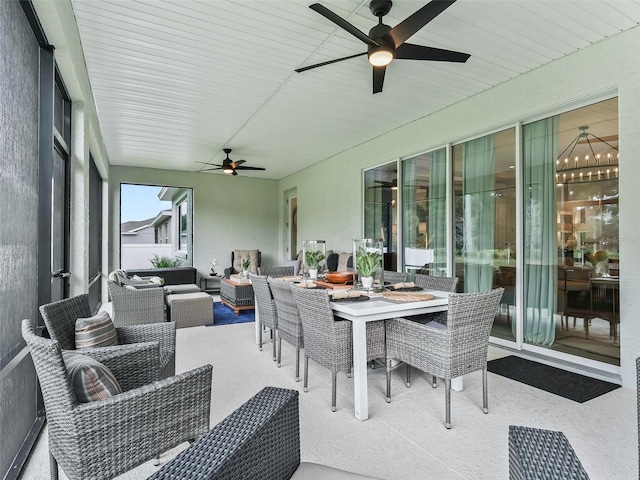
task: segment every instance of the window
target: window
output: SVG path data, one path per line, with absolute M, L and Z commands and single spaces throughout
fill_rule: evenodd
M 188 221 L 188 200 L 184 199 L 178 206 L 179 219 L 178 226 L 179 250 L 186 253 L 187 251 L 188 229 L 189 222 Z

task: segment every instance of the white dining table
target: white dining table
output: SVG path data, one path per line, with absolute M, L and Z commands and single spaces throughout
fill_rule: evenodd
M 368 322 L 406 316 L 445 311 L 448 307 L 448 300 L 449 292 L 437 291 L 425 291 L 434 295 L 434 299 L 428 301 L 412 302 L 402 302 L 386 299 L 382 297 L 371 297 L 369 301 L 355 302 L 330 302 L 335 316 L 351 321 L 353 336 L 353 351 L 354 361 L 353 370 L 355 417 L 360 421 L 368 419 L 368 384 L 367 379 L 366 324 Z

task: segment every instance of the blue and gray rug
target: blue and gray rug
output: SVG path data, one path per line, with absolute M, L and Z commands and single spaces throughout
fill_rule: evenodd
M 213 326 L 234 324 L 237 323 L 241 323 L 254 322 L 255 318 L 255 310 L 242 310 L 236 315 L 234 311 L 229 307 L 224 305 L 220 302 L 214 302 L 213 311 L 214 309 L 214 322 Z

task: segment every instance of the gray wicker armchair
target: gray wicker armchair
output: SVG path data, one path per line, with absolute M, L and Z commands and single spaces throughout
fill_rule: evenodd
M 101 400 L 79 404 L 72 389 L 59 342 L 37 336 L 29 320 L 22 320 L 22 335 L 29 347 L 41 388 L 47 415 L 51 479 L 58 480 L 58 464 L 70 480 L 98 479 L 110 479 L 133 468 L 186 441 L 196 439 L 205 434 L 209 428 L 212 366 L 208 365 L 156 382 L 158 365 L 158 347 L 156 343 L 145 344 L 146 367 L 139 369 L 148 378 L 139 378 L 138 384 L 121 385 L 123 393 Z M 119 353 L 115 352 L 111 356 L 105 355 L 100 360 L 117 378 Z
M 454 294 L 449 295 L 448 313 L 446 325 L 434 321 L 424 325 L 404 318 L 397 318 L 386 321 L 387 361 L 387 402 L 391 401 L 391 359 L 398 359 L 423 371 L 445 380 L 445 388 L 446 428 L 451 428 L 450 409 L 450 393 L 451 379 L 478 370 L 482 370 L 483 382 L 483 411 L 488 414 L 487 377 L 486 367 L 489 335 L 504 289 L 498 288 L 487 292 Z
M 384 281 L 385 283 L 394 284 L 407 281 L 408 274 L 403 272 L 398 272 L 394 271 L 384 270 L 383 275 Z
M 259 266 L 257 269 L 259 275 L 275 278 L 283 277 L 288 276 L 294 276 L 294 267 L 292 266 L 261 267 Z
M 272 359 L 276 361 L 276 344 L 278 325 L 278 317 L 276 308 L 266 276 L 249 274 L 255 297 L 257 312 L 258 310 L 258 319 L 261 325 L 267 327 L 271 330 L 272 344 Z M 262 327 L 259 343 L 259 349 L 262 350 Z
M 271 290 L 278 314 L 278 348 L 277 363 L 280 368 L 281 364 L 281 357 L 282 349 L 281 340 L 283 339 L 296 348 L 296 364 L 295 379 L 298 383 L 300 376 L 300 349 L 304 348 L 303 331 L 302 324 L 296 303 L 291 290 L 293 285 L 291 283 L 276 279 L 268 279 Z
M 271 387 L 265 387 L 221 422 L 213 427 L 210 432 L 187 449 L 149 478 L 153 480 L 206 480 L 293 479 L 376 480 L 371 477 L 336 469 L 328 466 L 300 461 L 299 393 L 294 390 Z
M 115 325 L 120 326 L 156 323 L 165 321 L 165 293 L 164 289 L 159 287 L 139 289 L 122 287 L 111 281 L 107 281 L 109 293 L 112 303 L 112 317 Z
M 99 361 L 104 356 L 112 355 L 114 351 L 135 351 L 134 345 L 146 342 L 157 342 L 159 346 L 159 378 L 165 378 L 175 374 L 175 357 L 176 335 L 175 323 L 171 322 L 116 327 L 119 346 L 84 349 L 82 353 L 95 358 Z M 62 349 L 67 350 L 75 350 L 75 323 L 78 318 L 88 317 L 92 316 L 87 293 L 40 306 L 39 309 L 51 338 L 59 342 Z M 140 369 L 133 361 L 125 358 L 125 364 L 122 368 L 122 375 L 116 375 L 118 379 L 140 374 Z
M 336 411 L 336 394 L 337 372 L 345 370 L 350 374 L 353 361 L 352 325 L 350 321 L 334 319 L 328 292 L 324 290 L 307 289 L 294 286 L 292 291 L 300 316 L 303 328 L 305 354 L 304 359 L 304 392 L 308 391 L 308 359 L 310 358 L 332 371 L 332 411 Z M 367 361 L 379 358 L 384 358 L 385 347 L 384 328 L 384 321 L 367 322 L 366 328 L 367 346 Z

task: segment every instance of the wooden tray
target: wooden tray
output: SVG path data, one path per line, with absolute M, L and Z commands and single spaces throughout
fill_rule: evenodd
M 397 301 L 408 302 L 415 302 L 426 301 L 434 299 L 436 297 L 433 295 L 428 293 L 414 292 L 399 292 L 385 291 L 382 296 L 386 299 Z

